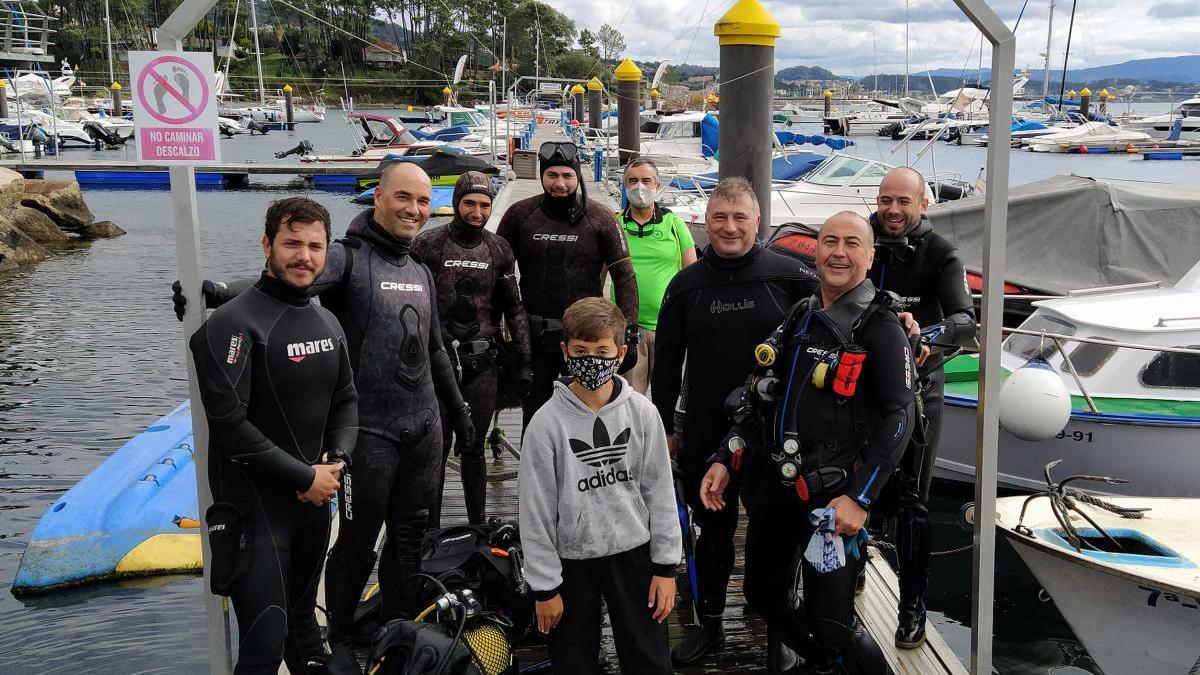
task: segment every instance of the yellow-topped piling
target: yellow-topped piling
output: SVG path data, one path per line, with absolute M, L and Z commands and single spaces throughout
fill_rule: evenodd
M 758 0 L 740 0 L 717 21 L 714 27 L 714 35 L 718 37 L 720 46 L 735 45 L 755 45 L 769 47 L 775 47 L 775 41 L 781 36 L 781 25 Z

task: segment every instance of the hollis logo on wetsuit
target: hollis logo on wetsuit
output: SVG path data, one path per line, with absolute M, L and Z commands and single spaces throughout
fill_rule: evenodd
M 321 340 L 293 343 L 287 344 L 287 353 L 289 360 L 297 363 L 305 359 L 307 355 L 335 351 L 334 339 L 323 339 Z
M 739 302 L 727 302 L 725 303 L 715 300 L 710 304 L 710 314 L 719 314 L 725 312 L 746 310 L 755 308 L 756 304 L 754 300 L 750 299 L 744 299 Z
M 451 268 L 457 267 L 461 268 L 482 269 L 489 269 L 489 263 L 482 261 L 458 260 L 446 260 L 444 263 L 444 267 Z
M 585 464 L 599 470 L 589 478 L 581 478 L 576 487 L 581 493 L 632 479 L 626 470 L 610 467 L 607 472 L 603 469 L 625 458 L 632 429 L 626 428 L 611 441 L 607 429 L 600 418 L 596 418 L 594 426 L 592 444 L 580 439 L 569 438 L 570 447 L 576 458 Z

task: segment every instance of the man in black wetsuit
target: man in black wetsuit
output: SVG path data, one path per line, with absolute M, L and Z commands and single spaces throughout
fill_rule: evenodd
M 209 475 L 216 505 L 205 515 L 213 543 L 213 589 L 230 596 L 239 625 L 239 651 L 235 674 L 276 673 L 283 658 L 292 674 L 324 673 L 326 655 L 315 616 L 317 587 L 330 532 L 329 499 L 337 492 L 344 463 L 355 443 L 357 432 L 357 401 L 346 338 L 332 313 L 309 302 L 308 288 L 324 269 L 329 236 L 328 211 L 308 199 L 292 198 L 274 202 L 267 213 L 263 246 L 268 268 L 252 288 L 213 313 L 190 340 L 210 432 Z M 248 538 L 241 551 L 237 550 L 242 536 Z
M 439 403 L 451 413 L 449 421 L 462 449 L 474 443 L 470 409 L 460 395 L 451 359 L 443 347 L 431 272 L 408 254 L 411 241 L 428 220 L 432 189 L 429 177 L 415 164 L 398 162 L 384 169 L 375 197 L 375 206 L 352 220 L 345 238 L 329 249 L 325 269 L 310 289 L 340 321 L 346 334 L 359 400 L 359 434 L 350 475 L 350 498 L 340 499 L 339 534 L 328 561 L 326 580 L 331 672 L 352 671 L 353 613 L 375 562 L 374 547 L 380 528 L 386 522 L 387 534 L 379 566 L 384 619 L 395 618 L 409 607 L 398 591 L 401 582 L 418 569 L 421 543 L 440 483 L 442 425 L 439 416 Z M 217 305 L 239 290 L 238 284 L 206 284 L 206 304 Z
M 564 310 L 579 298 L 602 295 L 604 270 L 612 276 L 617 304 L 629 322 L 625 341 L 630 348 L 621 368 L 624 373 L 636 363 L 638 297 L 636 281 L 625 238 L 611 210 L 587 197 L 575 145 L 569 142 L 557 143 L 544 143 L 539 151 L 539 165 L 544 193 L 517 202 L 509 206 L 496 232 L 510 244 L 519 266 L 521 294 L 528 314 L 532 349 L 532 388 L 523 403 L 523 422 L 527 425 L 532 415 L 552 394 L 554 380 L 565 372 L 561 351 L 561 321 Z
M 825 672 L 834 662 L 851 675 L 881 675 L 891 672 L 877 645 L 855 617 L 853 607 L 856 577 L 866 558 L 847 553 L 838 567 L 833 539 L 842 536 L 841 544 L 857 543 L 869 511 L 892 474 L 908 440 L 915 412 L 914 373 L 910 343 L 886 293 L 878 292 L 866 277 L 873 253 L 871 228 L 865 219 L 851 212 L 842 212 L 825 221 L 817 237 L 816 267 L 822 283 L 817 294 L 796 304 L 766 344 L 754 350 L 757 366 L 733 409 L 734 428 L 713 457 L 700 489 L 702 502 L 710 509 L 724 509 L 731 474 L 741 474 L 749 518 L 746 546 L 745 595 L 787 646 L 803 657 L 811 672 Z M 816 526 L 809 512 L 833 508 L 830 539 L 818 535 L 814 552 L 811 540 Z M 803 595 L 799 597 L 794 575 L 801 568 Z
M 908 308 L 928 341 L 944 348 L 971 345 L 975 339 L 976 326 L 972 300 L 966 281 L 964 266 L 953 245 L 932 230 L 932 224 L 924 214 L 928 204 L 923 176 L 911 167 L 899 167 L 890 171 L 881 182 L 876 211 L 870 220 L 876 236 L 875 257 L 869 276 L 876 288 L 897 293 Z M 918 368 L 925 423 L 916 425 L 882 510 L 897 512 L 896 541 L 899 564 L 900 599 L 896 646 L 915 649 L 925 641 L 925 602 L 932 535 L 928 521 L 928 501 L 940 430 L 944 387 L 944 371 L 935 356 L 927 368 Z M 917 365 L 922 366 L 930 348 L 925 347 Z
M 493 415 L 497 391 L 497 345 L 500 340 L 500 319 L 503 314 L 517 355 L 517 391 L 527 391 L 532 381 L 528 327 L 515 273 L 513 253 L 507 242 L 484 227 L 491 213 L 493 194 L 491 180 L 482 173 L 472 171 L 463 174 L 456 183 L 453 195 L 454 218 L 444 227 L 427 229 L 414 239 L 411 254 L 428 266 L 434 277 L 443 338 L 458 375 L 460 388 L 472 411 L 473 426 L 477 431 L 472 447 L 462 450 L 460 471 L 469 523 L 484 523 L 486 471 L 483 444 Z M 437 498 L 430 510 L 430 527 L 440 526 L 442 489 L 440 485 Z M 445 433 L 443 439 L 442 485 L 445 477 L 445 462 L 451 450 L 451 434 Z
M 676 403 L 681 396 L 687 401 L 679 447 L 674 449 L 683 476 L 684 496 L 701 531 L 694 555 L 700 623 L 677 644 L 671 655 L 678 665 L 692 662 L 724 642 L 722 619 L 734 556 L 733 540 L 738 516 L 736 483 L 727 490 L 725 508 L 715 512 L 702 508 L 698 493 L 709 459 L 730 427 L 723 405 L 729 393 L 742 386 L 754 363 L 752 350 L 781 322 L 790 306 L 816 289 L 816 274 L 794 259 L 766 248 L 756 241 L 760 211 L 751 184 L 743 178 L 724 179 L 711 194 L 705 217 L 711 241 L 700 261 L 681 270 L 668 285 L 658 320 L 656 358 L 650 391 L 672 446 Z

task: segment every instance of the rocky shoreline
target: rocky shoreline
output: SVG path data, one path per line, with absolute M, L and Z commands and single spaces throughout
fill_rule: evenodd
M 97 221 L 85 202 L 77 182 L 69 180 L 27 179 L 15 171 L 0 167 L 0 271 L 20 265 L 40 262 L 50 256 L 52 251 L 73 241 L 116 237 L 126 233 L 111 221 Z

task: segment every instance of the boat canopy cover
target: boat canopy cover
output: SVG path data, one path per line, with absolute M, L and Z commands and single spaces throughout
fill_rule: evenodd
M 1060 175 L 1010 189 L 1008 207 L 1007 258 L 1005 281 L 1056 295 L 1079 289 L 1152 281 L 1174 284 L 1196 263 L 1200 240 L 1200 186 L 1181 185 Z M 985 237 L 983 196 L 931 205 L 927 213 L 936 231 L 956 245 L 968 270 L 981 273 Z
M 701 137 L 702 153 L 703 157 L 713 157 L 716 153 L 719 147 L 719 122 L 718 118 L 710 114 L 706 114 L 701 123 Z
M 499 173 L 499 169 L 480 158 L 454 150 L 439 149 L 427 156 L 409 156 L 389 155 L 379 163 L 375 170 L 365 175 L 370 178 L 377 178 L 388 164 L 399 161 L 419 164 L 431 178 L 446 176 L 460 175 L 469 171 L 474 171 L 493 175 Z
M 822 154 L 805 152 L 800 152 L 774 157 L 771 164 L 772 176 L 772 181 L 791 182 L 798 180 L 828 157 Z M 671 180 L 670 186 L 679 189 L 695 190 L 700 189 L 710 189 L 715 186 L 719 179 L 718 170 L 707 173 L 689 176 L 679 176 Z
M 464 125 L 459 125 L 433 130 L 424 130 L 414 129 L 409 131 L 420 140 L 434 140 L 448 142 L 459 140 L 471 133 L 470 129 Z

